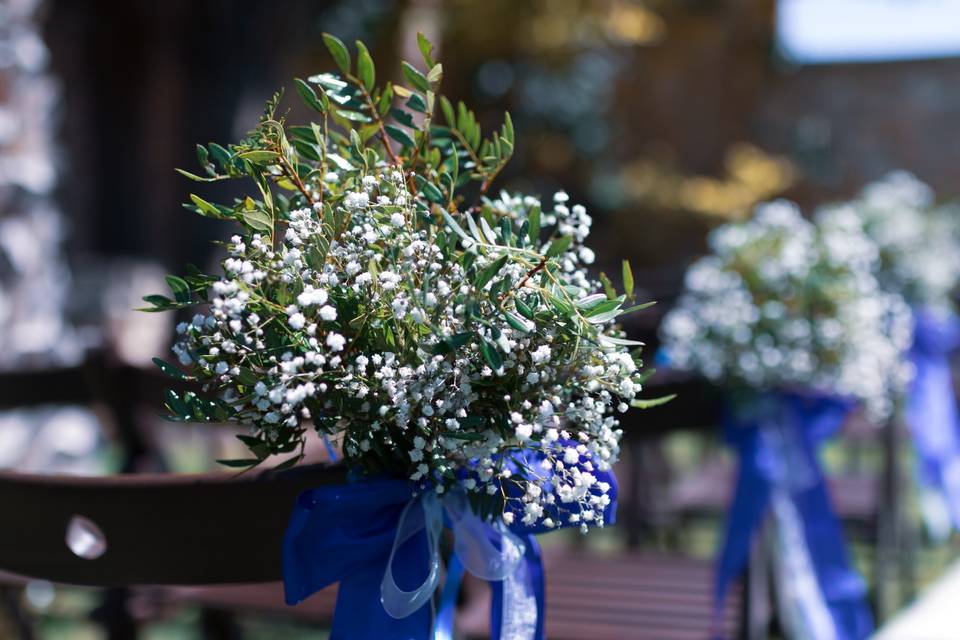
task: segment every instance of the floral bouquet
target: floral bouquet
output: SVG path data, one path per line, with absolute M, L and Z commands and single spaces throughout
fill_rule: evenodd
M 238 144 L 197 146 L 200 174 L 180 172 L 199 183 L 243 178 L 255 187 L 251 194 L 220 205 L 193 194 L 187 207 L 198 214 L 234 222 L 240 229 L 226 244 L 221 273 L 167 278 L 174 297 L 148 296 L 153 311 L 203 305 L 205 310 L 179 325 L 175 353 L 186 370 L 158 361 L 167 373 L 201 381 L 203 392 L 166 395 L 174 419 L 241 423 L 248 427 L 249 459 L 221 461 L 234 468 L 254 467 L 275 454 L 288 455 L 282 467 L 300 461 L 310 431 L 339 446 L 356 483 L 304 493 L 290 521 L 284 558 L 287 599 L 293 604 L 332 582 L 341 581 L 333 638 L 426 637 L 432 624 L 432 597 L 438 581 L 438 537 L 443 521 L 454 530 L 458 560 L 476 575 L 496 582 L 494 637 L 542 637 L 542 582 L 532 533 L 567 526 L 602 526 L 612 521 L 617 488 L 611 470 L 619 452 L 618 416 L 635 401 L 642 382 L 637 342 L 627 340 L 614 322 L 635 308 L 628 267 L 623 295 L 589 277 L 586 268 L 595 256 L 585 245 L 592 218 L 561 191 L 548 200 L 490 191 L 515 147 L 511 118 L 486 138 L 472 111 L 437 94 L 443 71 L 425 37 L 418 39 L 424 69 L 403 61 L 403 84 L 379 83 L 367 47 L 357 41 L 355 59 L 340 39 L 323 35 L 339 71 L 296 80 L 296 90 L 317 121 L 290 125 L 275 94 L 256 128 Z
M 910 372 L 900 358 L 912 339 L 909 310 L 900 296 L 881 289 L 873 272 L 878 256 L 877 247 L 852 220 L 835 220 L 834 224 L 817 226 L 804 219 L 794 204 L 779 201 L 760 205 L 751 221 L 721 226 L 709 236 L 712 254 L 695 262 L 686 274 L 684 291 L 674 309 L 665 317 L 662 328 L 664 355 L 672 368 L 697 371 L 711 380 L 735 388 L 757 390 L 811 390 L 861 400 L 876 416 L 889 414 L 894 394 L 908 381 Z
M 915 372 L 904 406 L 906 421 L 911 429 L 919 460 L 920 502 L 928 530 L 935 539 L 945 539 L 953 528 L 960 528 L 960 422 L 954 395 L 949 356 L 960 344 L 960 321 L 955 314 L 952 297 L 960 279 L 960 214 L 954 206 L 936 204 L 932 189 L 909 173 L 899 171 L 867 186 L 857 198 L 849 202 L 826 207 L 817 213 L 818 224 L 828 227 L 858 225 L 879 248 L 876 277 L 885 290 L 900 294 L 912 308 L 914 324 L 913 344 L 909 354 Z
M 793 575 L 792 585 L 808 585 L 796 593 L 787 593 L 794 615 L 787 616 L 811 626 L 804 632 L 794 629 L 798 637 L 863 638 L 873 628 L 862 583 L 847 563 L 840 528 L 831 509 L 816 454 L 818 444 L 840 426 L 856 400 L 862 402 L 874 417 L 889 414 L 895 397 L 911 373 L 902 356 L 911 338 L 910 310 L 899 295 L 882 290 L 874 274 L 879 250 L 856 222 L 845 218 L 818 226 L 804 219 L 794 205 L 781 200 L 759 206 L 751 220 L 718 228 L 710 237 L 711 254 L 694 263 L 687 272 L 684 293 L 662 324 L 663 355 L 672 368 L 694 370 L 736 392 L 724 425 L 725 436 L 739 452 L 740 470 L 717 574 L 717 601 L 720 605 L 727 588 L 746 563 L 753 532 L 758 529 L 768 508 L 772 508 L 784 554 L 777 557 Z M 840 574 L 849 577 L 848 589 L 841 592 L 833 588 Z
M 911 307 L 947 312 L 952 309 L 952 297 L 960 278 L 960 244 L 957 240 L 960 222 L 954 207 L 937 205 L 931 188 L 909 173 L 898 170 L 865 187 L 859 197 L 848 202 L 826 206 L 817 212 L 816 219 L 821 226 L 859 224 L 864 232 L 878 248 L 877 277 L 883 290 L 900 294 Z

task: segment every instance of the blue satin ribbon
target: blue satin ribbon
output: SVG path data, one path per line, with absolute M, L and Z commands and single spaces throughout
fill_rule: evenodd
M 331 640 L 423 640 L 452 637 L 453 612 L 464 568 L 490 583 L 494 594 L 491 612 L 491 639 L 496 640 L 543 640 L 545 603 L 543 569 L 534 535 L 548 530 L 541 521 L 531 526 L 522 524 L 522 507 L 511 500 L 505 509 L 514 514 L 514 523 L 508 528 L 500 521 L 488 523 L 471 513 L 463 491 L 440 497 L 402 480 L 367 479 L 347 484 L 323 487 L 301 493 L 293 510 L 284 541 L 283 568 L 287 604 L 294 605 L 335 582 L 340 582 L 331 636 Z M 434 616 L 432 597 L 439 581 L 437 540 L 441 521 L 454 532 L 454 551 L 442 595 L 439 615 Z M 605 524 L 614 524 L 617 488 L 613 472 L 592 471 L 598 481 L 610 483 L 609 503 L 602 511 Z M 570 525 L 558 504 L 544 510 L 561 527 Z M 534 453 L 527 460 L 516 459 L 531 466 L 539 460 Z M 513 483 L 503 488 L 511 496 Z
M 949 361 L 950 352 L 960 347 L 960 319 L 954 314 L 939 314 L 925 310 L 917 310 L 914 314 L 915 324 L 914 341 L 909 355 L 916 371 L 905 404 L 905 419 L 911 431 L 918 460 L 918 473 L 921 490 L 921 505 L 930 533 L 936 538 L 945 538 L 952 527 L 960 530 L 960 422 Z
M 464 567 L 455 551 L 451 555 L 447 568 L 447 574 L 441 595 L 439 611 L 437 617 L 433 640 L 454 640 L 454 619 L 459 592 L 464 573 Z
M 730 585 L 741 575 L 747 564 L 753 540 L 760 528 L 774 495 L 791 506 L 799 522 L 794 538 L 805 544 L 817 589 L 800 596 L 819 600 L 805 604 L 825 610 L 833 632 L 822 637 L 832 637 L 838 640 L 861 640 L 873 631 L 873 620 L 865 598 L 865 583 L 849 564 L 841 527 L 832 508 L 817 453 L 818 446 L 840 427 L 853 405 L 838 398 L 778 392 L 758 395 L 728 411 L 723 423 L 724 436 L 739 454 L 739 471 L 734 496 L 727 519 L 724 542 L 719 555 L 715 580 L 715 610 L 718 623 L 723 613 L 723 604 Z

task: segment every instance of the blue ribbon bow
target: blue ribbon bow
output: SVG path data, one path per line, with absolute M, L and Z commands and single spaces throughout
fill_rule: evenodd
M 929 531 L 934 538 L 945 539 L 952 528 L 960 529 L 960 424 L 948 354 L 960 346 L 960 320 L 954 314 L 939 314 L 925 310 L 919 310 L 914 313 L 915 326 L 914 341 L 909 355 L 916 371 L 905 403 L 905 417 L 912 434 L 918 461 L 918 477 L 921 489 L 921 506 Z
M 865 600 L 866 586 L 849 564 L 840 525 L 831 506 L 824 477 L 817 456 L 818 445 L 838 429 L 852 408 L 851 402 L 827 396 L 810 396 L 784 392 L 759 395 L 725 416 L 723 427 L 726 438 L 739 454 L 739 474 L 726 526 L 724 543 L 719 555 L 715 583 L 715 609 L 718 626 L 722 615 L 725 596 L 732 582 L 740 575 L 747 564 L 754 535 L 760 528 L 768 508 L 773 506 L 778 527 L 788 529 L 779 536 L 785 543 L 784 550 L 799 561 L 784 560 L 788 571 L 812 574 L 807 576 L 789 575 L 795 587 L 795 604 L 806 624 L 812 626 L 811 637 L 841 640 L 859 640 L 868 636 L 873 630 L 872 617 Z
M 420 640 L 452 638 L 453 613 L 464 569 L 490 582 L 492 588 L 491 633 L 492 640 L 543 640 L 545 603 L 543 569 L 535 534 L 547 531 L 542 522 L 529 526 L 522 524 L 522 511 L 514 501 L 508 501 L 506 510 L 515 514 L 514 524 L 508 527 L 501 521 L 486 522 L 471 511 L 464 490 L 454 490 L 444 497 L 401 480 L 367 479 L 355 483 L 323 487 L 301 493 L 293 510 L 284 541 L 283 568 L 287 604 L 294 605 L 329 585 L 340 582 L 330 640 Z M 444 524 L 453 531 L 454 547 L 440 601 L 440 612 L 435 616 L 432 597 L 439 583 L 440 563 L 438 540 Z M 602 510 L 606 524 L 615 522 L 616 482 L 612 472 L 592 471 L 598 480 L 610 483 L 610 504 Z M 560 505 L 548 507 L 544 516 L 552 516 L 559 527 L 569 523 L 561 519 Z

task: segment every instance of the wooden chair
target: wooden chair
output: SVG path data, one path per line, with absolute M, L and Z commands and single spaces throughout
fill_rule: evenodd
M 332 618 L 336 588 L 324 590 L 296 608 L 283 605 L 280 560 L 282 537 L 294 499 L 305 488 L 345 481 L 342 468 L 314 466 L 273 473 L 190 475 L 153 474 L 90 478 L 0 473 L 0 511 L 18 515 L 0 528 L 0 570 L 6 571 L 0 582 L 19 584 L 28 576 L 64 583 L 116 588 L 115 598 L 108 598 L 105 624 L 112 639 L 135 635 L 137 626 L 123 611 L 128 588 L 149 585 L 141 591 L 167 602 L 202 606 L 206 637 L 236 637 L 232 614 L 250 612 L 287 617 L 327 625 Z M 633 638 L 641 630 L 650 630 L 649 638 L 707 638 L 711 614 L 709 591 L 711 563 L 670 556 L 630 553 L 600 558 L 581 549 L 563 549 L 548 556 L 548 623 L 551 638 Z M 87 404 L 106 398 L 121 437 L 142 459 L 150 456 L 149 440 L 136 423 L 136 407 L 159 400 L 166 379 L 128 367 L 112 367 L 102 359 L 71 369 L 0 376 L 0 408 L 55 402 Z M 66 543 L 70 522 L 93 523 L 103 535 L 107 551 L 95 558 L 79 557 Z M 730 601 L 727 624 L 731 630 L 739 626 L 739 592 Z M 674 390 L 666 384 L 655 393 Z

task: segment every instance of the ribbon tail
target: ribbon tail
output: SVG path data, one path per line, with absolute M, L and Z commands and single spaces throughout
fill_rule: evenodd
M 455 551 L 451 555 L 448 565 L 446 578 L 441 595 L 439 611 L 437 617 L 433 640 L 454 640 L 454 619 L 458 597 L 464 573 L 464 567 Z
M 796 508 L 803 526 L 803 533 L 823 597 L 834 621 L 837 640 L 861 640 L 870 636 L 874 629 L 873 618 L 866 600 L 866 584 L 851 566 L 848 559 L 841 526 L 832 508 L 825 483 L 821 481 L 814 486 L 793 496 L 792 501 Z
M 430 607 L 424 606 L 405 618 L 395 619 L 388 615 L 381 604 L 379 584 L 384 568 L 371 566 L 342 579 L 339 585 L 336 607 L 330 636 L 330 640 L 429 640 L 432 621 L 432 612 Z
M 843 424 L 843 415 L 834 403 L 822 400 L 810 402 L 792 398 L 785 403 L 787 421 L 785 434 L 795 436 L 782 438 L 780 456 L 795 461 L 791 468 L 791 473 L 778 488 L 781 504 L 776 523 L 785 529 L 780 534 L 792 534 L 788 544 L 795 548 L 795 558 L 807 569 L 800 574 L 814 574 L 817 582 L 796 593 L 796 608 L 803 613 L 812 638 L 831 638 L 835 640 L 862 640 L 873 634 L 874 624 L 866 599 L 866 584 L 849 563 L 842 526 L 834 511 L 818 454 L 818 445 Z M 796 468 L 806 467 L 807 474 L 796 473 Z M 816 621 L 824 630 L 812 627 Z M 796 481 L 805 474 L 806 482 Z
M 741 450 L 739 457 L 739 469 L 735 491 L 725 527 L 724 541 L 718 556 L 714 584 L 714 635 L 719 635 L 724 612 L 726 596 L 732 583 L 739 578 L 748 562 L 754 537 L 761 525 L 769 503 L 770 495 L 770 487 L 768 481 L 756 466 L 756 450 Z
M 524 557 L 513 574 L 501 581 L 490 581 L 493 596 L 491 610 L 491 640 L 545 640 L 545 587 L 541 553 L 533 533 L 520 536 L 526 547 Z
M 912 358 L 916 373 L 906 402 L 905 417 L 911 431 L 918 460 L 918 477 L 921 487 L 921 506 L 928 532 L 936 539 L 946 539 L 951 527 L 960 529 L 960 444 L 957 432 L 960 422 L 947 353 L 914 352 Z

